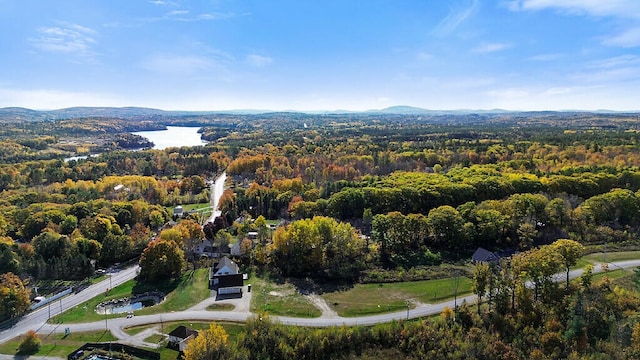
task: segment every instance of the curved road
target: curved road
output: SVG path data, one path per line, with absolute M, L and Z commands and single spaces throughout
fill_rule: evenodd
M 141 316 L 136 316 L 128 319 L 124 317 L 89 323 L 69 324 L 46 324 L 48 313 L 47 306 L 24 317 L 16 326 L 0 333 L 0 343 L 32 329 L 44 334 L 56 331 L 64 331 L 60 327 L 69 327 L 72 332 L 97 331 L 107 328 L 122 341 L 138 345 L 150 346 L 132 338 L 122 330 L 127 327 L 138 325 L 159 324 L 172 321 L 219 321 L 244 322 L 250 317 L 255 315 L 248 310 L 248 305 L 252 293 L 244 291 L 244 296 L 241 300 L 244 304 L 233 311 L 207 311 L 205 302 L 212 302 L 212 297 L 188 310 L 176 312 Z M 329 314 L 314 318 L 298 318 L 275 316 L 271 317 L 274 321 L 288 325 L 315 327 L 362 325 L 370 325 L 408 318 L 418 318 L 441 313 L 445 307 L 454 308 L 454 300 L 433 304 L 417 304 L 415 308 L 404 311 L 352 318 L 347 318 Z M 110 280 L 106 280 L 79 293 L 63 299 L 60 303 L 65 310 L 87 300 L 103 290 Z M 135 276 L 137 266 L 129 269 L 121 271 L 113 276 L 113 286 L 122 283 Z M 640 260 L 631 260 L 612 263 L 608 263 L 608 269 L 640 267 Z M 457 299 L 460 305 L 463 301 L 473 303 L 477 300 L 474 294 Z M 60 307 L 57 300 L 51 307 L 51 315 L 58 314 Z M 581 275 L 582 270 L 574 270 L 570 272 L 570 278 L 575 278 Z M 560 273 L 555 276 L 557 281 L 564 281 L 566 273 Z M 603 267 L 599 264 L 594 267 L 594 273 L 601 272 Z

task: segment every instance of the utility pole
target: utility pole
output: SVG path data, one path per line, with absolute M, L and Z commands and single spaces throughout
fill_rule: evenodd
M 267 312 L 266 311 L 266 288 L 263 288 L 263 301 L 264 299 L 263 311 Z
M 409 318 L 410 304 L 409 300 L 406 300 L 407 314 L 407 321 Z

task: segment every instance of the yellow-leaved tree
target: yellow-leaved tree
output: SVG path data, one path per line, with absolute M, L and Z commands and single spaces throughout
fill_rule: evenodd
M 184 351 L 183 358 L 186 360 L 206 360 L 228 359 L 230 353 L 229 348 L 228 335 L 223 327 L 213 322 L 207 330 L 200 331 L 197 337 L 189 342 Z

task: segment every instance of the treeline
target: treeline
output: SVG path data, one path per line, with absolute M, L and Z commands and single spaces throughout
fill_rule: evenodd
M 80 160 L 71 160 L 66 162 L 61 160 L 39 161 L 28 161 L 15 164 L 6 164 L 0 165 L 0 191 L 16 189 L 66 182 L 67 180 L 76 181 L 86 180 L 91 181 L 97 181 L 106 176 L 136 174 L 161 178 L 179 178 L 185 176 L 207 176 L 212 177 L 227 166 L 229 160 L 224 152 L 216 149 L 199 147 L 185 148 L 180 149 L 136 151 L 118 151 L 106 153 L 99 156 Z
M 167 222 L 171 217 L 166 208 L 138 200 L 129 202 L 100 200 L 86 202 L 80 201 L 72 205 L 50 204 L 33 204 L 23 208 L 6 208 L 1 235 L 5 238 L 1 250 L 4 270 L 22 274 L 29 274 L 37 279 L 83 279 L 92 275 L 94 270 L 93 260 L 103 266 L 132 259 L 140 254 L 152 237 L 152 232 Z

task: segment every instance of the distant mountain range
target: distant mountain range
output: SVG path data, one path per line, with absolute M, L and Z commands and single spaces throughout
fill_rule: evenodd
M 18 107 L 10 107 L 0 108 L 0 120 L 56 120 L 89 117 L 108 117 L 123 118 L 169 116 L 189 116 L 223 114 L 253 115 L 280 112 L 318 114 L 387 114 L 410 115 L 454 115 L 477 114 L 495 114 L 518 113 L 522 112 L 501 109 L 483 110 L 471 110 L 467 109 L 453 110 L 432 110 L 409 106 L 393 106 L 382 109 L 362 111 L 336 110 L 332 111 L 298 111 L 294 110 L 282 111 L 246 109 L 242 110 L 214 111 L 167 111 L 158 109 L 139 107 L 74 107 L 55 110 L 35 110 Z M 560 113 L 564 112 L 617 113 L 614 111 L 605 110 L 593 111 L 582 111 L 569 110 L 565 111 L 539 111 L 526 113 Z

